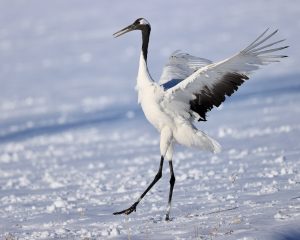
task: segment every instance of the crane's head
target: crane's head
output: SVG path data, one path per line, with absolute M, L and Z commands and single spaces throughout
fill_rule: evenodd
M 142 18 L 138 18 L 138 19 L 134 21 L 134 23 L 124 28 L 113 34 L 114 37 L 118 37 L 128 32 L 135 30 L 148 31 L 150 32 L 151 28 L 150 24 L 149 23 L 146 19 Z

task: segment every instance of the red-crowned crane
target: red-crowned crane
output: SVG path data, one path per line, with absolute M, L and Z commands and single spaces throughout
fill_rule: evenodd
M 206 113 L 211 110 L 214 106 L 218 107 L 224 101 L 226 96 L 231 96 L 244 81 L 248 79 L 248 75 L 259 68 L 259 66 L 268 64 L 272 62 L 277 62 L 286 55 L 276 55 L 272 54 L 289 46 L 285 46 L 273 48 L 271 47 L 285 40 L 280 40 L 263 45 L 269 39 L 278 32 L 277 30 L 269 34 L 265 31 L 246 48 L 231 57 L 219 62 L 214 63 L 209 60 L 197 57 L 177 51 L 171 55 L 163 70 L 161 78 L 158 83 L 153 80 L 150 74 L 147 66 L 148 46 L 151 27 L 148 21 L 143 18 L 138 18 L 134 23 L 115 33 L 114 36 L 118 37 L 128 32 L 135 30 L 140 30 L 142 34 L 142 48 L 140 56 L 136 88 L 138 92 L 138 100 L 147 119 L 160 132 L 160 162 L 159 169 L 152 182 L 136 201 L 129 208 L 113 214 L 129 214 L 136 210 L 137 205 L 161 177 L 164 159 L 168 159 L 171 177 L 167 211 L 165 220 L 169 220 L 173 190 L 175 182 L 175 178 L 172 161 L 173 151 L 173 145 L 176 143 L 190 147 L 194 147 L 216 153 L 220 151 L 221 148 L 217 141 L 208 136 L 203 132 L 197 129 L 193 123 L 195 121 L 206 121 Z

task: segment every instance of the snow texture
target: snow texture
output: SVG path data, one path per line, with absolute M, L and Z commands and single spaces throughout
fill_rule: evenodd
M 299 49 L 300 4 L 296 1 L 237 1 L 233 0 L 225 1 L 133 1 L 129 2 L 68 0 L 39 1 L 33 0 L 0 1 L 0 104 L 0 239 L 230 239 L 273 239 L 277 240 L 300 239 L 300 114 Z M 141 41 L 139 34 L 133 33 L 114 40 L 111 34 L 129 24 L 139 17 L 145 17 L 152 25 L 149 54 L 149 69 L 156 80 L 168 56 L 176 49 L 216 61 L 229 57 L 244 47 L 268 27 L 280 30 L 278 36 L 285 38 L 291 47 L 283 52 L 290 57 L 260 70 L 219 108 L 209 113 L 208 122 L 196 125 L 222 144 L 223 151 L 216 155 L 177 146 L 174 155 L 174 169 L 176 178 L 170 222 L 164 221 L 169 185 L 169 172 L 166 163 L 163 172 L 163 177 L 142 201 L 135 212 L 128 216 L 113 216 L 113 212 L 129 207 L 139 196 L 153 178 L 159 166 L 159 136 L 152 126 L 148 123 L 136 102 L 137 98 L 134 88 Z

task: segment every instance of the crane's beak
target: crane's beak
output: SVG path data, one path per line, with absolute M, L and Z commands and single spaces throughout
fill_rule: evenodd
M 115 38 L 120 36 L 128 32 L 135 30 L 134 25 L 132 25 L 132 24 L 124 28 L 113 34 L 113 35 Z

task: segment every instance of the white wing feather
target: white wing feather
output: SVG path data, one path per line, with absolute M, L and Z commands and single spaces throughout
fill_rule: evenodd
M 178 50 L 174 52 L 173 52 L 169 58 L 163 69 L 162 75 L 161 76 L 159 82 L 160 85 L 164 84 L 174 79 L 179 80 L 183 80 L 202 67 L 203 67 L 212 63 L 210 60 L 193 56 L 187 53 L 181 52 Z
M 184 80 L 166 91 L 165 97 L 161 104 L 165 105 L 169 105 L 164 109 L 168 109 L 170 114 L 180 115 L 184 118 L 192 114 L 200 120 L 205 120 L 205 113 L 213 108 L 213 106 L 219 106 L 225 99 L 225 95 L 229 96 L 248 78 L 247 75 L 258 69 L 261 65 L 265 65 L 274 62 L 278 62 L 280 58 L 287 57 L 283 55 L 270 55 L 270 53 L 276 52 L 288 47 L 288 46 L 274 48 L 269 48 L 285 40 L 278 41 L 262 46 L 267 40 L 277 33 L 277 30 L 266 36 L 268 29 L 247 47 L 234 56 L 219 62 L 210 64 L 199 69 Z M 194 106 L 198 111 L 191 111 L 191 102 L 193 102 Z

